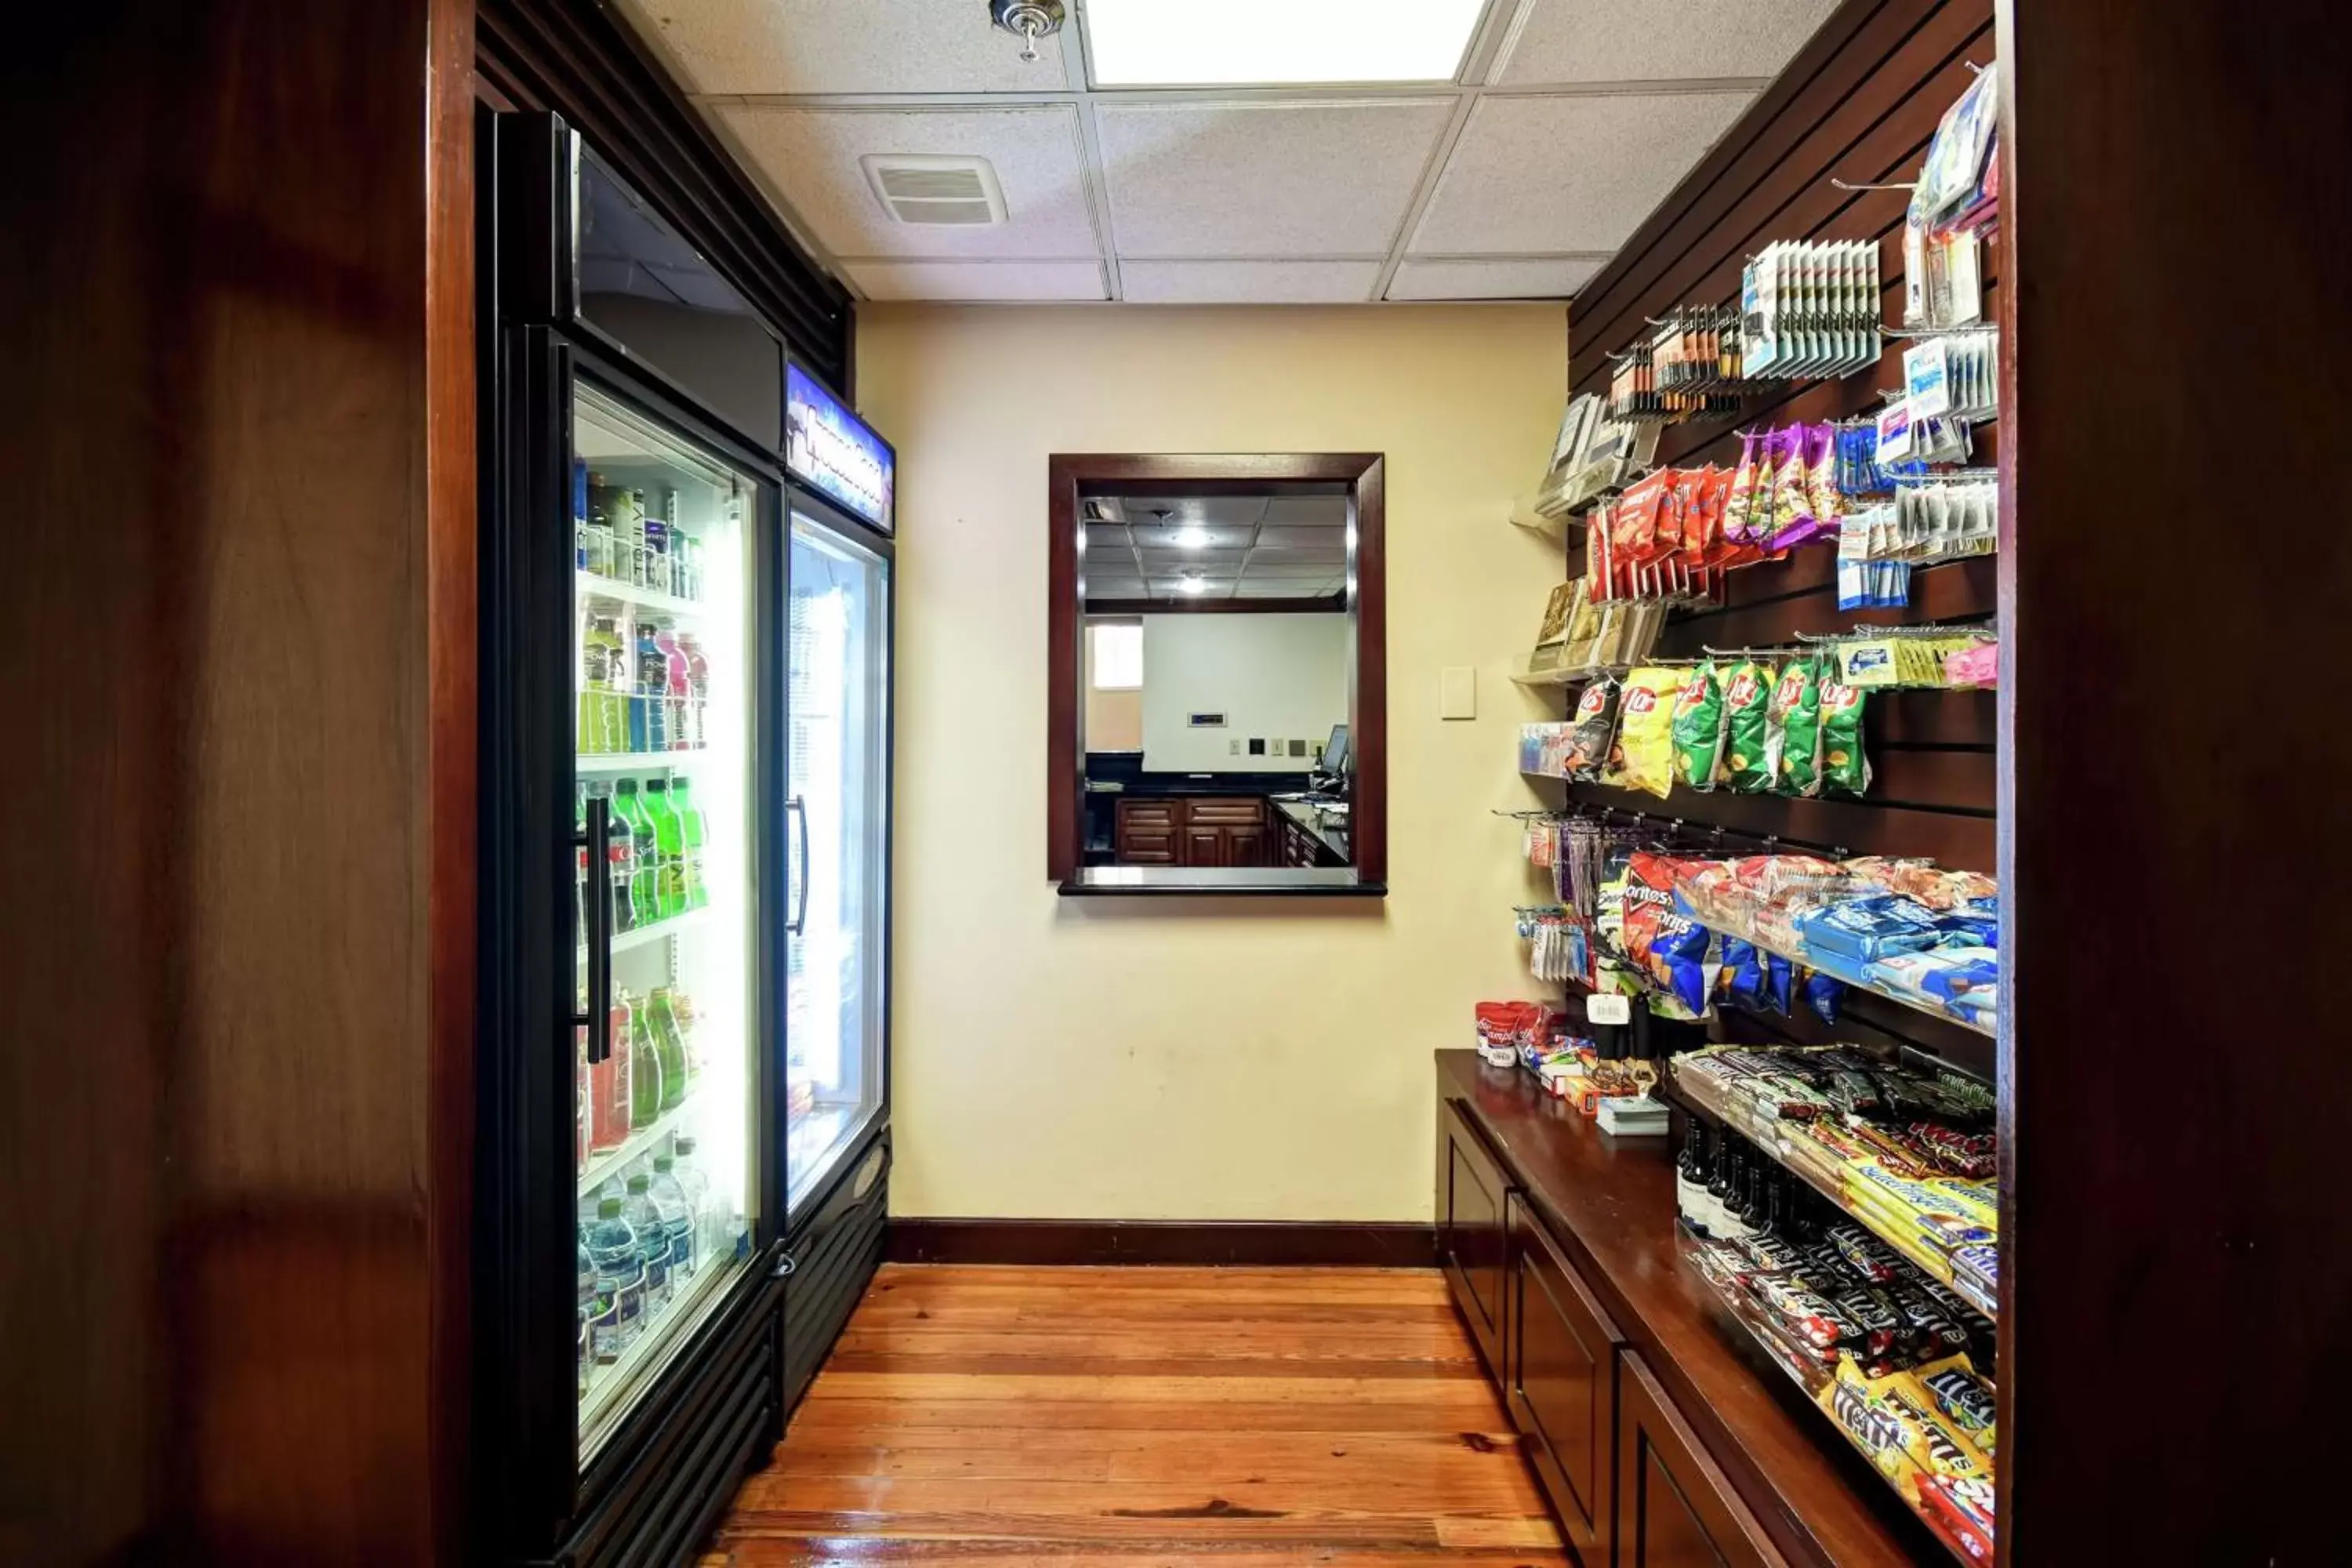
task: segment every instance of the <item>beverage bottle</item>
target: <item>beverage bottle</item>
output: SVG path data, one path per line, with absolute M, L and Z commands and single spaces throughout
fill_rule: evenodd
M 576 1026 L 575 1030 L 574 1094 L 575 1101 L 575 1173 L 584 1168 L 590 1142 L 591 1108 L 593 1097 L 589 1059 L 589 1026 Z
M 619 580 L 642 585 L 642 558 L 644 541 L 642 497 L 637 491 L 616 488 L 610 492 L 609 508 L 612 516 L 614 539 L 612 575 Z
M 672 778 L 669 794 L 671 808 L 679 820 L 688 908 L 700 908 L 708 904 L 703 856 L 706 824 L 698 806 L 693 802 L 690 780 L 682 776 Z
M 634 1008 L 627 992 L 618 992 L 608 1017 L 608 1043 L 605 1059 L 590 1065 L 590 1147 L 600 1152 L 618 1147 L 627 1140 L 632 1129 L 633 1090 L 630 1046 Z
M 679 1135 L 672 1142 L 673 1173 L 694 1218 L 698 1237 L 693 1248 L 697 1257 L 714 1256 L 719 1217 L 713 1210 L 708 1176 L 696 1161 L 697 1140 L 690 1135 Z
M 687 1054 L 683 1036 L 673 1005 L 671 987 L 662 986 L 652 991 L 648 1002 L 653 1030 L 664 1073 L 663 1110 L 669 1110 L 683 1103 L 694 1086 L 695 1069 Z
M 649 1175 L 642 1172 L 627 1176 L 621 1215 L 634 1234 L 644 1281 L 644 1314 L 648 1320 L 667 1307 L 672 1295 L 669 1272 L 670 1239 L 665 1217 L 657 1214 L 648 1195 Z
M 633 929 L 636 920 L 628 895 L 634 867 L 634 840 L 625 819 L 622 816 L 618 795 L 601 784 L 586 786 L 589 800 L 611 795 L 612 804 L 608 817 L 608 837 L 603 856 L 604 874 L 611 881 L 614 928 L 616 932 Z
M 664 728 L 668 749 L 679 749 L 688 745 L 688 667 L 674 629 L 666 624 L 656 630 L 656 646 L 663 659 L 662 700 L 664 706 Z
M 599 754 L 617 749 L 612 742 L 612 714 L 609 704 L 617 697 L 612 687 L 615 656 L 619 651 L 618 635 L 611 619 L 592 617 L 583 633 L 581 680 L 576 729 L 576 750 L 583 754 Z
M 697 1268 L 696 1247 L 697 1212 L 676 1172 L 674 1156 L 665 1153 L 655 1156 L 648 1195 L 668 1231 L 670 1245 L 669 1268 L 673 1292 L 682 1289 L 683 1282 L 692 1278 Z
M 660 864 L 656 905 L 661 918 L 672 918 L 687 909 L 685 855 L 681 826 L 669 802 L 667 780 L 649 779 L 644 784 L 641 810 L 653 826 Z
M 577 1308 L 579 1332 L 577 1379 L 579 1392 L 584 1394 L 592 1360 L 592 1326 L 603 1316 L 607 1305 L 599 1290 L 599 1274 L 583 1235 L 578 1247 L 578 1289 Z
M 646 586 L 658 592 L 668 592 L 671 579 L 667 522 L 648 514 L 643 524 L 646 541 Z
M 689 748 L 699 749 L 709 744 L 707 726 L 709 673 L 707 659 L 692 634 L 681 634 L 677 641 L 688 662 L 687 743 Z
M 589 535 L 588 473 L 584 461 L 574 458 L 572 466 L 572 506 L 575 525 L 575 570 L 588 570 L 590 559 Z
M 608 1190 L 595 1201 L 593 1209 L 583 1216 L 583 1244 L 595 1273 L 595 1290 L 601 1303 L 610 1303 L 591 1324 L 591 1353 L 599 1363 L 611 1363 L 633 1342 L 642 1324 L 643 1297 L 642 1258 L 635 1235 L 622 1215 L 623 1199 Z
M 612 515 L 613 491 L 600 472 L 591 471 L 586 474 L 587 560 L 585 570 L 596 575 L 609 578 L 614 576 L 614 526 Z
M 644 800 L 636 781 L 625 779 L 615 783 L 614 814 L 628 828 L 631 847 L 628 896 L 632 910 L 631 928 L 649 925 L 661 918 L 657 897 L 661 869 L 657 834 L 646 811 Z
M 629 750 L 637 752 L 667 750 L 667 657 L 657 645 L 656 627 L 650 623 L 639 623 L 635 629 L 635 638 L 632 684 L 629 698 Z
M 649 1008 L 639 1004 L 632 1008 L 628 1047 L 630 1083 L 630 1114 L 633 1126 L 649 1126 L 664 1110 L 667 1089 L 663 1065 L 655 1039 Z
M 588 924 L 586 910 L 590 854 L 590 847 L 585 841 L 587 824 L 587 804 L 590 797 L 589 786 L 576 783 L 574 832 L 577 842 L 575 852 L 575 929 L 578 944 L 587 941 Z

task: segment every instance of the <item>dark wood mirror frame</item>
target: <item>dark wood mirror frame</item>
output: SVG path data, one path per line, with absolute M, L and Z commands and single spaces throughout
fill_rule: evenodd
M 1049 458 L 1048 875 L 1064 894 L 1199 894 L 1385 896 L 1387 837 L 1384 458 L 1377 453 L 1318 454 L 1054 454 Z M 1353 650 L 1348 718 L 1355 773 L 1350 793 L 1350 866 L 1343 869 L 1096 868 L 1127 873 L 1118 877 L 1093 876 L 1085 866 L 1083 641 L 1087 605 L 1082 601 L 1082 500 L 1092 494 L 1254 495 L 1307 487 L 1345 487 L 1353 537 L 1344 604 L 1316 603 L 1311 608 L 1342 609 L 1350 616 Z M 1144 606 L 1101 605 L 1094 612 L 1136 613 Z M 1311 607 L 1277 601 L 1267 607 Z

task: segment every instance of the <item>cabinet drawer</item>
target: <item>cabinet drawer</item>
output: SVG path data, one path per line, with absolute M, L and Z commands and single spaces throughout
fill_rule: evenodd
M 1618 1444 L 1619 1509 L 1616 1535 L 1618 1568 L 1787 1568 L 1786 1559 L 1770 1544 L 1754 1516 L 1739 1500 L 1634 1351 L 1620 1352 Z
M 1440 1103 L 1435 1203 L 1440 1258 L 1458 1306 L 1492 1373 L 1501 1382 L 1505 1362 L 1507 1206 L 1511 1183 L 1454 1101 Z
M 1117 820 L 1119 827 L 1173 829 L 1177 820 L 1177 803 L 1164 800 L 1121 800 L 1118 805 Z
M 1174 832 L 1167 829 L 1140 828 L 1123 824 L 1117 840 L 1116 852 L 1118 862 L 1139 864 L 1172 864 L 1176 862 L 1177 837 Z
M 1265 819 L 1265 802 L 1261 799 L 1196 798 L 1186 801 L 1187 821 L 1194 826 L 1261 826 Z
M 1511 1193 L 1508 1203 L 1509 1268 L 1505 1317 L 1508 1337 L 1505 1386 L 1507 1405 L 1540 1484 L 1550 1496 L 1562 1524 L 1588 1563 L 1607 1563 L 1614 1520 L 1617 1400 L 1617 1348 L 1622 1339 L 1519 1193 Z

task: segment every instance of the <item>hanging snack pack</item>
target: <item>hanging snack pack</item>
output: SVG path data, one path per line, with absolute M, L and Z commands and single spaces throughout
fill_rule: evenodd
M 1619 684 L 1615 678 L 1605 673 L 1595 676 L 1585 687 L 1579 701 L 1566 760 L 1565 775 L 1572 779 L 1593 783 L 1608 761 L 1617 724 L 1619 705 Z
M 1866 794 L 1872 774 L 1863 747 L 1863 721 L 1865 699 L 1862 689 L 1825 676 L 1820 682 L 1820 761 L 1822 792 L 1828 795 L 1858 798 Z
M 1780 793 L 1800 796 L 1818 795 L 1822 787 L 1822 700 L 1820 659 L 1805 655 L 1790 662 L 1776 689 L 1773 706 L 1779 712 L 1781 743 L 1777 754 L 1775 784 Z
M 1633 670 L 1623 684 L 1616 741 L 1603 782 L 1664 797 L 1670 795 L 1674 775 L 1674 712 L 1681 682 L 1680 672 L 1671 668 L 1650 667 Z
M 1676 695 L 1673 721 L 1674 776 L 1676 783 L 1705 792 L 1715 789 L 1726 733 L 1726 708 L 1721 683 L 1711 658 L 1693 668 Z
M 1771 689 L 1769 670 L 1751 659 L 1742 659 L 1729 666 L 1723 679 L 1725 731 L 1720 768 L 1725 782 L 1737 793 L 1750 794 L 1764 793 L 1771 787 L 1772 774 L 1767 742 L 1767 712 Z

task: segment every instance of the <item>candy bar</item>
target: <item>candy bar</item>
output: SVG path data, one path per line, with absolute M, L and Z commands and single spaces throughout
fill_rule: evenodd
M 1829 1349 L 1858 1340 L 1860 1331 L 1825 1299 L 1783 1277 L 1758 1273 L 1748 1280 L 1750 1294 L 1790 1332 L 1818 1349 Z
M 1895 1255 L 1874 1236 L 1857 1226 L 1840 1226 L 1826 1232 L 1827 1239 L 1848 1266 L 1864 1279 L 1873 1282 L 1883 1282 L 1895 1278 L 1900 1271 L 1900 1263 Z
M 1995 1454 L 1996 1403 L 1992 1389 L 1972 1373 L 1964 1358 L 1919 1367 L 1916 1375 L 1941 1414 L 1988 1457 Z

